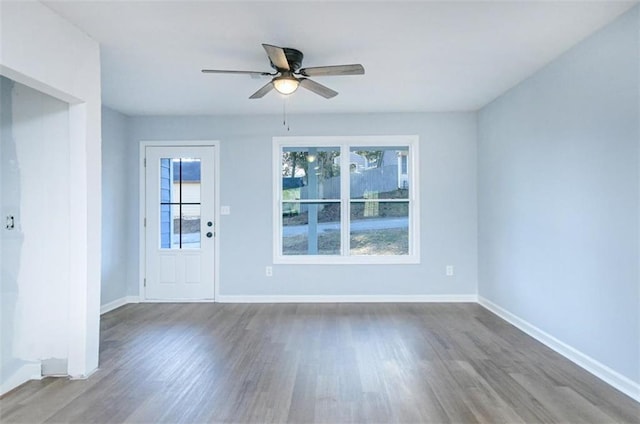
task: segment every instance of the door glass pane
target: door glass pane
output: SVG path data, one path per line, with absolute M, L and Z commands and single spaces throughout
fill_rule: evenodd
M 174 159 L 173 168 L 174 166 L 174 185 L 179 185 L 175 188 L 180 188 L 181 191 L 179 200 L 174 200 L 174 202 L 185 203 L 195 203 L 199 204 L 201 200 L 200 184 L 201 180 L 201 163 L 199 158 L 182 158 L 180 159 Z
M 282 154 L 281 167 L 283 199 L 292 200 L 336 199 L 340 199 L 340 147 L 296 147 L 294 148 L 283 148 Z
M 376 147 L 354 147 L 350 149 L 350 195 L 352 199 L 408 199 L 409 180 L 408 175 L 408 147 L 404 146 Z
M 161 244 L 161 248 L 166 249 L 170 249 L 171 247 L 172 230 L 173 226 L 171 210 L 171 205 L 165 204 L 160 204 L 160 214 L 161 218 L 160 220 Z
M 181 236 L 180 225 L 180 205 L 171 205 L 172 219 L 172 244 L 171 249 L 180 249 Z
M 161 182 L 160 187 L 160 199 L 161 203 L 168 203 L 172 201 L 172 197 L 173 189 L 171 181 L 172 181 L 171 170 L 171 159 L 165 158 L 160 160 L 160 178 Z
M 311 203 L 283 202 L 282 231 L 283 255 L 339 255 L 341 239 L 340 234 L 340 203 Z
M 180 203 L 180 168 L 181 162 L 179 158 L 171 159 L 171 176 L 172 180 L 171 199 L 171 203 Z
M 201 230 L 200 205 L 182 205 L 182 212 L 181 226 L 182 238 L 182 249 L 193 249 L 200 248 L 201 236 Z
M 409 255 L 408 230 L 409 206 L 408 202 L 390 202 L 366 201 L 364 202 L 351 202 L 350 243 L 350 250 L 352 255 Z

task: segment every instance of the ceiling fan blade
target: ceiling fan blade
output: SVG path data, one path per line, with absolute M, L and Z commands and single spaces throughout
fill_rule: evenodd
M 322 76 L 345 75 L 361 75 L 365 73 L 364 67 L 360 64 L 350 64 L 348 65 L 324 66 L 319 67 L 315 67 L 300 69 L 298 73 L 305 76 Z
M 230 70 L 222 70 L 206 69 L 202 69 L 201 72 L 203 73 L 207 73 L 230 74 L 246 74 L 254 76 L 263 76 L 274 75 L 266 72 L 252 71 Z
M 269 82 L 249 97 L 249 99 L 258 99 L 263 97 L 274 88 L 272 82 Z
M 305 78 L 300 78 L 300 86 L 301 86 L 327 99 L 335 97 L 339 93 L 323 85 L 309 79 Z
M 273 64 L 278 70 L 282 70 L 289 71 L 290 67 L 283 48 L 267 44 L 262 44 L 269 58 Z

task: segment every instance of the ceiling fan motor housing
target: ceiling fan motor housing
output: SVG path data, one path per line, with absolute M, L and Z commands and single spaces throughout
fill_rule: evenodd
M 284 47 L 283 49 L 291 72 L 296 72 L 301 68 L 302 62 L 304 57 L 302 52 L 296 49 Z M 280 71 L 273 63 L 270 59 L 270 64 L 272 68 Z

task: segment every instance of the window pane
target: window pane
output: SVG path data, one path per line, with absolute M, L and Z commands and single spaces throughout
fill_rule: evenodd
M 161 160 L 161 178 L 163 182 L 171 176 L 173 183 L 170 188 L 170 197 L 165 185 L 162 185 L 161 202 L 180 203 L 200 203 L 200 184 L 201 162 L 199 158 L 165 158 Z
M 340 203 L 309 203 L 283 202 L 282 237 L 283 255 L 340 255 Z
M 196 249 L 200 248 L 201 236 L 201 228 L 200 205 L 182 205 L 182 217 L 181 221 L 182 231 L 182 249 Z
M 200 203 L 200 196 L 201 164 L 200 159 L 196 158 L 181 158 L 179 159 L 174 159 L 173 168 L 174 166 L 174 191 L 179 193 L 180 187 L 180 180 L 182 183 L 181 201 L 174 197 L 174 202 L 189 203 Z
M 182 205 L 182 217 L 180 213 L 180 205 L 161 205 L 161 215 L 162 219 L 161 228 L 161 248 L 179 249 L 200 248 L 200 205 Z M 171 243 L 169 246 L 169 234 L 171 234 Z M 171 219 L 167 219 L 169 215 Z
M 296 147 L 294 148 L 283 148 L 281 166 L 283 200 L 289 200 L 340 199 L 340 161 L 339 157 L 340 147 L 312 147 L 306 148 Z
M 167 158 L 161 158 L 160 161 L 160 203 L 167 203 L 171 202 L 172 195 L 171 172 L 171 159 Z
M 171 238 L 173 222 L 172 223 L 171 206 L 169 205 L 160 205 L 160 232 L 161 248 L 166 249 L 171 249 Z
M 350 195 L 352 199 L 408 199 L 409 178 L 408 159 L 408 147 L 393 146 L 383 147 L 351 147 L 350 152 Z
M 180 167 L 181 163 L 179 158 L 171 158 L 171 175 L 172 181 L 171 196 L 170 203 L 180 203 Z
M 351 255 L 409 255 L 408 232 L 408 226 L 409 206 L 408 202 L 388 202 L 366 201 L 364 202 L 351 202 L 350 243 Z
M 180 227 L 180 205 L 171 205 L 171 210 L 173 226 L 172 240 L 171 249 L 180 249 L 180 234 L 181 236 Z

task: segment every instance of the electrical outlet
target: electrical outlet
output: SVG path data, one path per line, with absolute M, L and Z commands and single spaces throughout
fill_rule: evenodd
M 453 276 L 454 274 L 454 269 L 453 265 L 447 265 L 446 268 L 446 276 Z
M 273 271 L 272 266 L 266 266 L 265 270 L 265 274 L 268 278 L 269 277 L 273 276 Z

